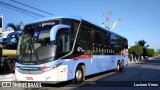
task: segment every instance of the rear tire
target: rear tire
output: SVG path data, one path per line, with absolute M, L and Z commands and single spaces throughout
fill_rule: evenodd
M 124 61 L 121 61 L 121 69 L 119 70 L 123 71 L 124 67 Z
M 119 60 L 117 63 L 117 67 L 115 71 L 117 72 L 121 72 L 123 70 L 122 65 L 122 64 Z

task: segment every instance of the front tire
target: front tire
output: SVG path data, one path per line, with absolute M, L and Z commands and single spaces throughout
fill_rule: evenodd
M 81 66 L 78 66 L 76 70 L 75 75 L 74 84 L 81 84 L 79 83 L 83 82 L 84 78 L 84 74 L 83 70 Z

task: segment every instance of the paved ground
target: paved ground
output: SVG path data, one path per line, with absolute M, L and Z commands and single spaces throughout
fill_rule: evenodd
M 86 90 L 90 89 L 95 90 L 99 89 L 118 90 L 124 89 L 122 90 L 140 90 L 138 89 L 147 90 L 151 90 L 149 89 L 156 90 L 160 89 L 160 58 L 154 58 L 154 60 L 148 60 L 135 63 L 129 63 L 129 64 L 125 69 L 123 72 L 119 73 L 111 71 L 107 72 L 106 72 L 88 77 L 87 77 L 86 81 L 79 85 L 74 85 L 69 82 L 62 83 L 54 85 L 46 84 L 42 84 L 43 88 L 36 88 L 37 89 L 36 90 L 46 90 L 51 89 L 53 90 L 58 89 L 82 89 Z M 1 75 L 0 78 L 1 81 L 7 80 L 13 81 L 14 79 L 14 73 L 6 75 Z M 156 87 L 148 87 L 150 86 L 144 87 L 136 87 L 134 86 L 140 84 L 138 83 L 146 84 L 150 83 L 154 83 L 156 85 L 158 84 L 159 87 L 155 86 Z M 4 90 L 9 90 L 12 88 L 1 88 L 1 90 L 6 89 Z M 17 89 L 25 90 L 28 88 L 19 88 Z M 31 90 L 33 89 L 31 87 L 29 90 Z M 14 88 L 15 90 L 18 88 Z M 32 90 L 34 90 L 36 89 L 34 87 L 34 89 Z M 155 82 L 152 82 L 153 81 Z

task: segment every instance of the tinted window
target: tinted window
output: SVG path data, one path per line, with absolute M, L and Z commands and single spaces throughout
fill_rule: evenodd
M 82 41 L 86 41 L 91 42 L 91 32 L 90 28 L 84 25 L 82 28 L 81 35 L 81 39 Z
M 110 46 L 110 42 L 111 34 L 110 32 L 106 32 L 105 37 L 105 44 L 107 48 Z
M 104 38 L 105 40 L 104 33 L 96 31 L 95 32 L 95 43 L 104 44 Z
M 71 34 L 75 36 L 79 27 L 80 23 L 80 22 L 75 20 L 71 20 L 71 30 L 72 28 Z

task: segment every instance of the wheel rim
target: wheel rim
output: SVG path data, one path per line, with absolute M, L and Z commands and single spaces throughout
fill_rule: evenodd
M 81 81 L 82 77 L 82 71 L 81 70 L 77 70 L 76 75 L 76 77 L 77 81 Z
M 119 70 L 120 69 L 119 62 L 117 65 L 117 70 Z

